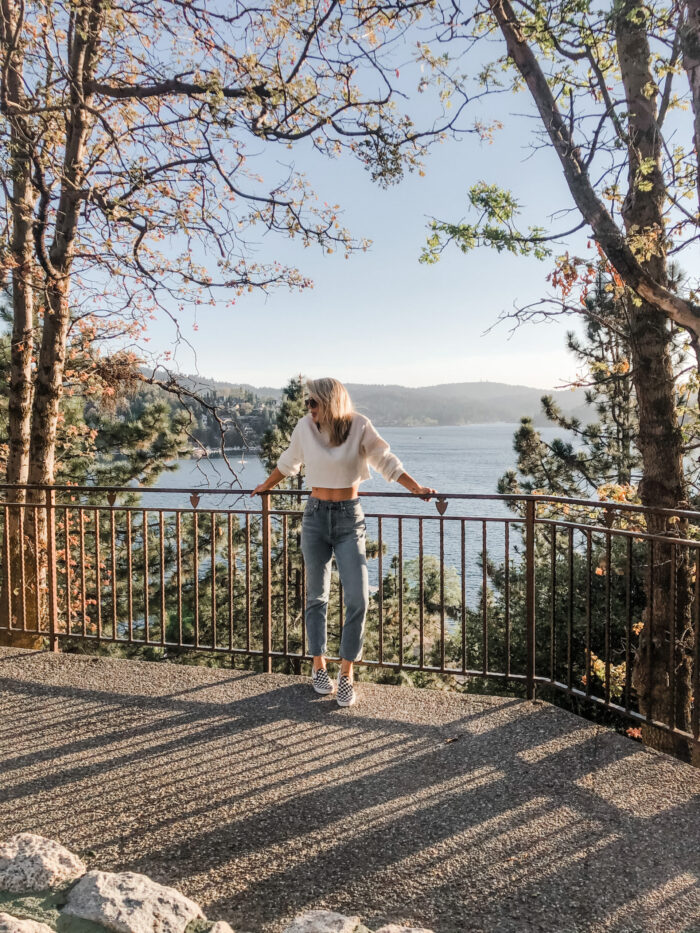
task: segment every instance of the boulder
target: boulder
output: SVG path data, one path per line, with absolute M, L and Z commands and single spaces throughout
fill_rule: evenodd
M 358 917 L 350 917 L 327 910 L 311 910 L 297 917 L 285 928 L 284 933 L 369 933 L 368 929 L 363 925 Z
M 132 872 L 114 873 L 90 871 L 69 891 L 62 913 L 98 923 L 118 933 L 183 933 L 191 921 L 205 918 L 199 906 L 176 890 L 154 882 L 144 875 Z
M 34 920 L 17 918 L 6 913 L 0 911 L 0 933 L 55 933 L 48 925 Z
M 386 924 L 377 930 L 376 933 L 432 933 L 434 932 L 426 928 L 417 927 L 395 924 Z
M 224 921 L 218 921 L 213 925 L 209 931 L 209 933 L 234 933 L 234 932 L 230 925 Z
M 55 887 L 64 882 L 74 880 L 85 873 L 86 867 L 80 858 L 58 843 L 31 833 L 21 833 L 0 844 L 0 890 L 18 893 L 44 890 Z

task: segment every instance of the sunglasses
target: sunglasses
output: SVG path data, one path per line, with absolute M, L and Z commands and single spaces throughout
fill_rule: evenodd
M 306 398 L 304 404 L 307 409 L 316 409 L 318 406 L 318 401 L 313 398 Z

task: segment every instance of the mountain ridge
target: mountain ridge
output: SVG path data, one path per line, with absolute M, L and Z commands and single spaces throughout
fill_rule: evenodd
M 533 418 L 536 425 L 548 424 L 541 410 L 541 397 L 550 394 L 567 416 L 590 417 L 595 414 L 585 405 L 585 394 L 582 389 L 549 391 L 532 387 L 499 382 L 482 381 L 445 383 L 417 387 L 409 387 L 391 383 L 345 383 L 356 408 L 378 425 L 389 426 L 441 426 L 500 422 L 515 423 L 525 416 Z M 260 387 L 245 383 L 211 379 L 201 376 L 183 375 L 183 379 L 191 380 L 199 390 L 209 388 L 221 391 L 245 390 L 255 393 L 258 397 L 280 399 L 284 390 L 269 386 Z

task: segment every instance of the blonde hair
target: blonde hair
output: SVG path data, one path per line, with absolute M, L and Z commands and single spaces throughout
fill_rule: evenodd
M 329 430 L 331 446 L 340 446 L 346 439 L 350 430 L 354 410 L 350 396 L 345 387 L 339 380 L 328 377 L 319 379 L 307 379 L 306 383 L 309 396 L 315 399 L 319 404 L 319 424 Z

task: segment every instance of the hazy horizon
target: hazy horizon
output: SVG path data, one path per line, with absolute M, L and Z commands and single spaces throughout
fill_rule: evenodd
M 443 382 L 434 382 L 411 385 L 406 383 L 392 382 L 362 381 L 355 379 L 341 380 L 346 386 L 359 386 L 385 388 L 430 389 L 469 385 L 498 385 L 513 389 L 527 389 L 539 391 L 571 391 L 570 386 L 535 385 L 518 382 L 506 382 L 500 379 L 468 379 Z M 178 375 L 204 382 L 213 381 L 233 386 L 250 387 L 258 390 L 269 389 L 277 391 L 282 391 L 289 381 L 290 376 L 277 385 L 272 381 L 254 382 L 217 376 L 212 374 L 190 373 L 182 372 Z

